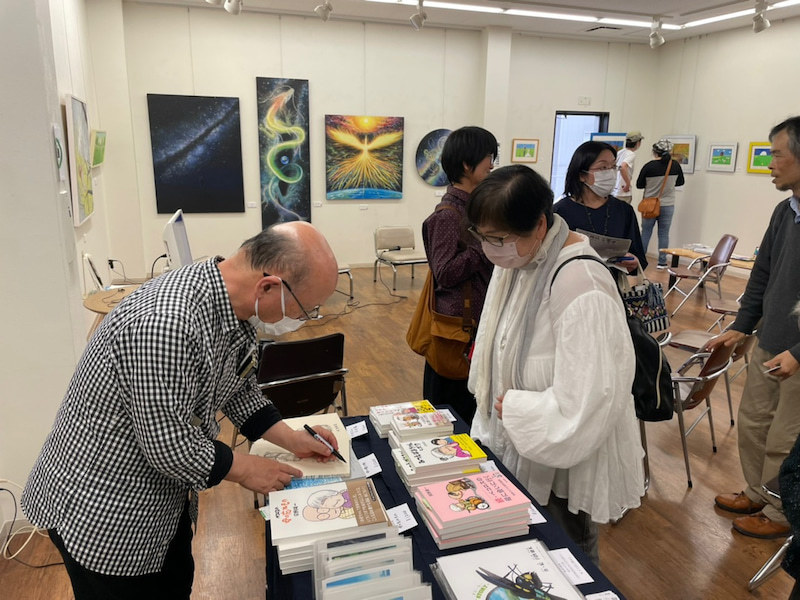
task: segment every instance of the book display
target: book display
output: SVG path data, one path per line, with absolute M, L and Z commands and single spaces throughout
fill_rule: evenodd
M 449 600 L 487 600 L 491 598 L 534 598 L 556 600 L 579 600 L 585 597 L 565 577 L 550 557 L 544 544 L 540 540 L 530 539 L 520 542 L 456 554 L 438 558 L 433 572 Z
M 437 481 L 451 476 L 479 472 L 481 463 L 486 461 L 486 453 L 466 434 L 455 434 L 455 435 L 400 442 L 400 447 L 391 451 L 399 475 L 410 492 L 419 486 Z
M 531 504 L 527 496 L 499 471 L 490 471 L 460 477 L 456 479 L 447 479 L 418 487 L 414 494 L 418 511 L 438 547 L 443 549 L 528 534 L 528 510 Z
M 449 435 L 453 433 L 453 425 L 444 413 L 437 411 L 425 413 L 401 413 L 392 415 L 391 422 L 391 431 L 399 441 L 405 441 Z
M 369 419 L 381 438 L 386 438 L 391 427 L 391 422 L 392 416 L 399 413 L 404 414 L 429 413 L 436 412 L 436 409 L 425 399 L 420 401 L 408 402 L 374 406 L 370 408 L 369 415 Z
M 277 546 L 281 572 L 285 574 L 309 570 L 313 567 L 314 543 L 331 536 L 346 533 L 352 536 L 365 535 L 374 531 L 380 531 L 390 526 L 386 513 L 372 481 L 367 478 L 288 490 L 276 491 L 269 494 L 269 518 L 273 545 Z

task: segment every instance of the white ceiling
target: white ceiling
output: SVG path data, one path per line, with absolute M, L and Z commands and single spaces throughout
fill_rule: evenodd
M 756 0 L 573 0 L 569 2 L 554 2 L 531 0 L 439 0 L 444 2 L 587 16 L 650 22 L 654 16 L 661 16 L 664 24 L 681 26 L 692 21 L 753 8 Z M 508 27 L 515 31 L 537 35 L 648 44 L 649 27 L 603 24 L 451 10 L 424 6 L 427 17 L 426 27 L 450 27 L 477 29 L 491 26 Z M 417 8 L 404 3 L 380 3 L 363 0 L 329 0 L 334 7 L 328 25 L 334 28 L 337 20 L 351 20 L 409 24 L 409 18 Z M 324 0 L 243 0 L 244 11 L 299 15 L 315 17 L 313 9 Z M 692 37 L 708 33 L 752 26 L 752 14 L 705 25 L 663 32 L 666 41 Z M 767 10 L 767 18 L 777 27 L 783 19 L 800 16 L 800 4 L 794 6 Z M 135 2 L 205 7 L 224 12 L 222 6 L 213 6 L 201 0 L 126 0 Z M 768 39 L 769 29 L 758 34 Z M 800 23 L 792 21 L 791 26 L 800 29 Z M 779 0 L 769 0 L 769 5 L 775 4 Z

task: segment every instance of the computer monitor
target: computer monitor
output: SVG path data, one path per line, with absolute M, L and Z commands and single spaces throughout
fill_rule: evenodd
M 191 264 L 193 261 L 183 215 L 182 210 L 178 209 L 165 225 L 162 236 L 166 249 L 169 264 L 172 269 L 176 269 L 183 266 Z

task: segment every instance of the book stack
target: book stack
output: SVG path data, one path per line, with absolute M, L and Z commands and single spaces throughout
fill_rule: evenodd
M 419 514 L 440 550 L 476 543 L 525 535 L 529 532 L 528 524 L 530 501 L 504 474 L 495 470 L 442 481 L 418 487 L 414 495 Z
M 250 453 L 288 464 L 302 471 L 304 480 L 310 480 L 311 485 L 315 485 L 314 478 L 323 478 L 327 481 L 334 479 L 342 480 L 347 479 L 351 476 L 351 466 L 354 462 L 351 456 L 351 439 L 338 414 L 334 413 L 321 414 L 284 419 L 283 422 L 293 429 L 302 430 L 306 424 L 312 427 L 319 425 L 331 431 L 336 437 L 339 453 L 350 461 L 344 462 L 337 459 L 325 462 L 318 462 L 316 458 L 299 458 L 290 451 L 268 441 L 261 439 L 255 441 L 250 449 Z M 295 486 L 300 485 L 293 480 Z
M 379 532 L 354 537 L 347 534 L 315 542 L 313 575 L 315 598 L 319 600 L 431 600 L 431 586 L 421 581 L 420 573 L 412 569 L 413 560 L 411 538 L 400 536 L 394 528 L 386 528 Z
M 313 566 L 314 542 L 336 535 L 347 534 L 353 537 L 383 531 L 391 525 L 372 481 L 368 479 L 356 479 L 296 489 L 276 491 L 269 494 L 269 514 L 272 542 L 277 548 L 281 573 L 287 574 L 310 570 Z
M 369 418 L 371 422 L 381 438 L 386 438 L 391 427 L 391 419 L 394 414 L 398 413 L 407 414 L 435 412 L 436 409 L 426 400 L 409 402 L 381 405 L 371 407 L 369 413 Z
M 486 453 L 466 434 L 456 434 L 454 435 L 401 442 L 399 447 L 391 451 L 399 476 L 412 495 L 416 487 L 452 477 L 481 471 L 479 464 L 486 461 Z
M 388 434 L 389 443 L 392 448 L 399 448 L 400 442 L 446 436 L 453 434 L 453 424 L 444 413 L 437 410 L 433 412 L 419 413 L 402 413 L 391 415 L 391 428 Z
M 583 596 L 558 568 L 541 541 L 532 539 L 514 543 L 441 557 L 431 566 L 434 576 L 449 600 L 474 600 L 492 598 L 548 598 L 564 600 L 581 600 Z

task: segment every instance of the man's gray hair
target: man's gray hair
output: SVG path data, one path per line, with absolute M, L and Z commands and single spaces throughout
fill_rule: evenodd
M 271 226 L 242 243 L 241 247 L 248 259 L 253 270 L 273 274 L 273 271 L 279 272 L 292 285 L 300 285 L 308 274 L 309 268 L 304 249 L 295 236 Z
M 796 159 L 800 161 L 800 116 L 796 116 L 787 119 L 771 129 L 769 136 L 769 140 L 772 141 L 775 135 L 782 131 L 786 130 L 789 140 L 789 149 Z

